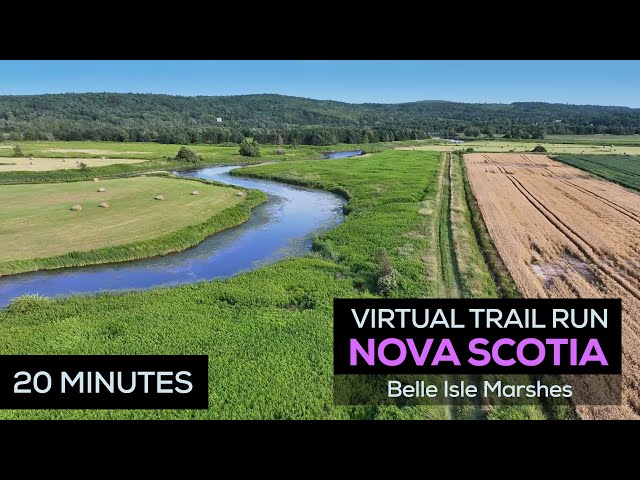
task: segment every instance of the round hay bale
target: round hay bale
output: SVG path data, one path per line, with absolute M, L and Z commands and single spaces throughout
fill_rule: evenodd
M 165 200 L 165 199 L 164 195 L 160 194 L 159 194 L 155 196 L 154 199 L 159 200 Z
M 98 206 L 101 208 L 109 208 L 109 203 L 105 201 L 106 202 L 101 202 Z
M 82 210 L 82 206 L 77 204 L 72 206 L 71 206 L 70 210 L 73 211 L 80 211 Z
M 199 195 L 200 192 L 197 190 L 195 190 L 191 192 L 191 195 Z
M 99 178 L 98 177 L 94 177 L 93 180 L 94 182 L 98 182 L 99 180 Z
M 235 195 L 240 197 L 244 197 L 245 196 L 245 192 L 241 191 L 236 191 Z
M 103 187 L 100 188 L 96 191 L 100 192 L 104 192 L 107 190 Z

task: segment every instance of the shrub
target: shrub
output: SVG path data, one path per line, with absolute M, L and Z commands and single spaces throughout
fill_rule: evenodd
M 88 165 L 86 163 L 82 162 L 81 161 L 78 165 L 79 169 L 83 171 L 86 171 L 88 169 Z
M 398 288 L 398 274 L 394 269 L 390 273 L 380 276 L 377 281 L 377 288 L 379 293 L 383 295 L 387 295 Z
M 244 138 L 240 144 L 240 148 L 239 151 L 242 156 L 253 157 L 260 157 L 261 155 L 258 142 L 254 140 L 250 143 Z
M 192 163 L 197 163 L 202 161 L 202 157 L 194 151 L 190 149 L 183 145 L 179 150 L 177 154 L 174 158 L 174 160 L 183 162 Z
M 312 249 L 317 252 L 324 258 L 331 261 L 339 261 L 340 256 L 336 249 L 333 241 L 328 239 L 324 241 L 316 238 L 313 243 Z
M 8 313 L 28 313 L 36 310 L 40 308 L 45 307 L 50 303 L 50 299 L 47 298 L 38 294 L 26 294 L 21 296 L 20 296 L 13 299 L 7 308 Z
M 19 145 L 15 145 L 14 148 L 14 156 L 17 157 L 23 157 L 24 155 L 22 150 L 20 146 Z
M 286 150 L 282 148 L 277 148 L 274 150 L 274 154 L 279 155 L 284 155 L 286 152 Z
M 532 151 L 532 152 L 536 152 L 545 153 L 547 152 L 546 148 L 541 145 L 536 145 L 536 146 Z
M 394 268 L 390 258 L 386 249 L 381 249 L 376 254 L 376 261 L 378 268 L 377 289 L 380 294 L 387 295 L 398 288 L 399 278 L 398 272 Z

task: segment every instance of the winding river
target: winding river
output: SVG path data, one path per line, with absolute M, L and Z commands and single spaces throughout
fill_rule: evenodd
M 9 304 L 12 298 L 29 293 L 36 293 L 49 297 L 55 297 L 79 294 L 168 286 L 227 277 L 258 268 L 286 257 L 304 256 L 310 249 L 314 236 L 335 227 L 343 221 L 343 199 L 329 192 L 293 186 L 271 181 L 232 176 L 227 173 L 239 166 L 223 166 L 174 173 L 181 176 L 202 178 L 263 191 L 268 194 L 268 200 L 254 209 L 248 221 L 240 225 L 213 235 L 196 246 L 185 251 L 164 256 L 113 264 L 43 271 L 0 277 L 0 308 Z M 361 151 L 325 153 L 325 158 L 345 158 L 360 155 Z

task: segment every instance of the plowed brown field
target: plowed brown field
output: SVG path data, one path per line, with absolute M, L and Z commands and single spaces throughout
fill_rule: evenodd
M 583 171 L 554 161 L 543 155 L 511 154 L 493 154 L 466 154 L 465 158 L 470 182 L 490 234 L 506 266 L 525 297 L 600 297 L 623 298 L 623 397 L 621 406 L 577 406 L 578 413 L 584 418 L 640 418 L 640 196 L 612 183 L 595 178 Z

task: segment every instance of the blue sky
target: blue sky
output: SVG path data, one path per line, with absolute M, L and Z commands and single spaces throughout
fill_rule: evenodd
M 391 103 L 433 99 L 470 102 L 487 102 L 540 101 L 582 104 L 617 105 L 640 107 L 640 61 L 344 61 L 266 61 L 0 61 L 0 94 L 33 94 L 71 92 L 134 92 L 185 95 L 225 95 L 255 93 L 276 93 L 321 99 L 331 99 L 356 103 L 369 102 Z

